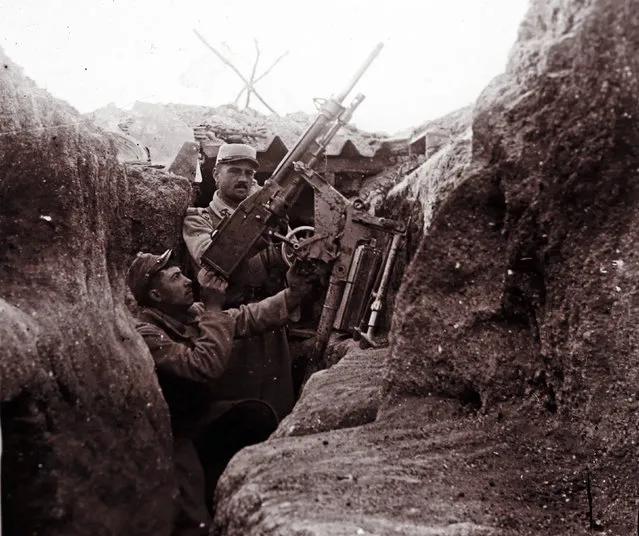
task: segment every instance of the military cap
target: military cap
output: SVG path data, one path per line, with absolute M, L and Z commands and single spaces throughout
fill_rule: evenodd
M 139 252 L 131 264 L 126 277 L 127 284 L 137 302 L 141 303 L 145 300 L 150 280 L 157 273 L 168 264 L 173 250 L 169 249 L 160 255 L 156 255 L 149 253 Z
M 257 159 L 257 151 L 252 147 L 246 144 L 234 143 L 224 144 L 219 147 L 218 153 L 216 161 L 216 165 L 229 163 L 243 160 L 251 162 L 256 168 L 259 167 L 259 163 Z

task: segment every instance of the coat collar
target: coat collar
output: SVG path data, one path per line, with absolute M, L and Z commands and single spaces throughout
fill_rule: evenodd
M 218 191 L 215 191 L 212 199 L 208 206 L 209 210 L 216 216 L 221 219 L 227 216 L 230 216 L 234 212 L 234 208 L 233 208 L 223 201 L 219 195 Z
M 140 321 L 150 323 L 162 329 L 172 338 L 188 339 L 196 324 L 197 324 L 199 309 L 191 307 L 183 319 L 179 319 L 171 316 L 155 308 L 147 307 L 142 310 L 139 317 Z
M 219 195 L 219 192 L 216 190 L 213 195 L 211 202 L 209 203 L 208 208 L 212 213 L 220 219 L 232 215 L 235 209 L 223 201 Z M 254 180 L 252 185 L 249 191 L 249 196 L 260 190 L 261 186 Z

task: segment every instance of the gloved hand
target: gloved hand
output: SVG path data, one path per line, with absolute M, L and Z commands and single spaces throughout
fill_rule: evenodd
M 201 268 L 198 274 L 198 281 L 201 287 L 200 294 L 203 303 L 207 311 L 221 311 L 226 297 L 225 293 L 228 286 L 228 282 L 214 272 L 206 268 Z

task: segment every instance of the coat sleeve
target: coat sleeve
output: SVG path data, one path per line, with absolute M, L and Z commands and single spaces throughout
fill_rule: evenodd
M 201 256 L 211 244 L 211 234 L 214 229 L 212 223 L 202 214 L 196 209 L 187 209 L 187 214 L 183 222 L 182 232 L 184 241 L 191 257 L 199 268 L 201 266 Z
M 226 368 L 231 354 L 233 337 L 236 323 L 234 317 L 223 312 L 205 312 L 200 316 L 199 331 L 193 348 L 170 339 L 162 329 L 149 323 L 142 323 L 135 327 L 147 344 L 155 361 L 156 368 L 160 371 L 201 383 L 205 383 L 222 375 Z
M 283 326 L 296 310 L 289 310 L 286 300 L 286 294 L 289 290 L 283 290 L 275 295 L 257 302 L 239 306 L 239 308 L 229 309 L 224 312 L 235 319 L 235 337 L 241 337 L 250 336 L 254 334 Z

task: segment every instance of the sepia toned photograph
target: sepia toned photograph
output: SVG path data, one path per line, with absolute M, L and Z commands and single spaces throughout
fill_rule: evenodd
M 0 536 L 639 536 L 639 0 L 348 0 L 296 1 L 138 0 L 0 0 Z

